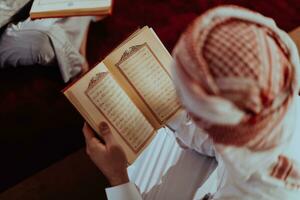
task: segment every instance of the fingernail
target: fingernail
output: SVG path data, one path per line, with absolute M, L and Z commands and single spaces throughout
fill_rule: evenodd
M 103 122 L 101 122 L 99 127 L 100 129 L 100 131 L 104 131 L 110 128 L 109 127 L 107 124 L 108 123 Z

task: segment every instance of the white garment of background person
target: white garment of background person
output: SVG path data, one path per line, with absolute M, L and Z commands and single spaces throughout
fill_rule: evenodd
M 79 52 L 82 41 L 85 39 L 85 35 L 90 23 L 92 17 L 71 17 L 69 18 L 58 18 L 48 19 L 32 20 L 28 18 L 27 20 L 14 24 L 9 25 L 0 37 L 0 68 L 30 66 L 37 65 L 44 66 L 48 66 L 58 63 L 63 80 L 66 82 L 80 73 L 86 61 L 84 57 Z

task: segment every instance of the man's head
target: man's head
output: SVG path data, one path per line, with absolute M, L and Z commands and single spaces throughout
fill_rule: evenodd
M 215 142 L 229 145 L 242 146 L 247 145 L 253 149 L 265 149 L 277 144 L 268 142 L 259 144 L 254 138 L 264 137 L 280 124 L 298 87 L 296 77 L 297 71 L 296 67 L 299 63 L 298 58 L 294 50 L 295 46 L 288 36 L 277 28 L 274 21 L 251 11 L 241 8 L 230 6 L 213 9 L 196 19 L 183 35 L 174 50 L 175 66 L 174 74 L 175 82 L 183 104 L 196 123 L 208 133 Z

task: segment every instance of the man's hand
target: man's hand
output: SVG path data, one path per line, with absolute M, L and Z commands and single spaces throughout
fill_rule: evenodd
M 84 124 L 83 131 L 85 137 L 87 148 L 86 146 L 86 151 L 89 156 L 94 163 L 102 172 L 107 178 L 112 186 L 117 186 L 129 182 L 127 171 L 127 161 L 126 156 L 123 150 L 119 144 L 115 140 L 108 125 L 104 122 L 101 122 L 100 127 L 101 137 L 102 135 L 105 145 L 99 140 L 95 137 L 95 133 L 87 123 Z

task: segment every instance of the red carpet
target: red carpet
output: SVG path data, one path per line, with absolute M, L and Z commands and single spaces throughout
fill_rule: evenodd
M 164 1 L 158 0 L 115 0 L 115 6 L 113 12 L 113 16 L 106 19 L 94 25 L 91 32 L 91 36 L 89 42 L 89 59 L 92 65 L 94 64 L 106 55 L 121 41 L 138 27 L 146 25 L 150 26 L 154 29 L 168 49 L 171 51 L 181 33 L 194 18 L 210 8 L 224 4 L 233 4 L 242 6 L 259 12 L 274 19 L 280 28 L 289 31 L 298 26 L 300 26 L 300 0 L 288 0 L 284 1 L 280 0 L 271 1 L 251 0 L 227 0 L 223 1 L 219 0 L 165 0 Z

